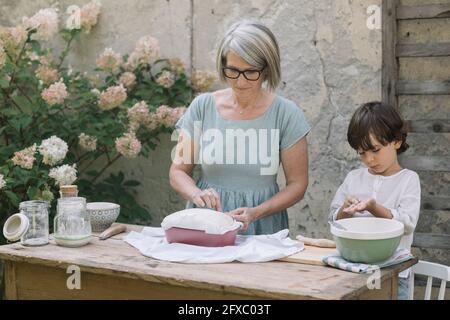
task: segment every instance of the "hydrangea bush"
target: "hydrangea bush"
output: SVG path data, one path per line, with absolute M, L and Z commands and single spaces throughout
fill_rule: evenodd
M 197 93 L 208 90 L 215 80 L 214 74 L 206 71 L 193 71 L 189 77 L 181 60 L 177 58 L 167 59 L 161 57 L 158 39 L 151 36 L 143 36 L 129 54 L 122 55 L 107 47 L 96 59 L 96 69 L 90 74 L 74 71 L 65 61 L 73 43 L 79 41 L 81 33 L 89 33 L 98 22 L 101 7 L 99 2 L 94 1 L 83 6 L 71 19 L 78 22 L 70 24 L 68 19 L 64 28 L 59 29 L 60 18 L 55 8 L 42 9 L 30 18 L 24 17 L 20 25 L 12 27 L 0 27 L 0 219 L 1 226 L 9 214 L 17 212 L 20 201 L 42 199 L 55 203 L 60 185 L 77 184 L 81 195 L 87 197 L 88 201 L 112 201 L 121 204 L 120 221 L 130 222 L 143 221 L 149 222 L 151 214 L 134 201 L 135 187 L 139 185 L 138 181 L 126 180 L 122 172 L 106 176 L 105 170 L 122 157 L 128 158 L 145 157 L 157 147 L 159 133 L 170 133 L 189 103 Z M 50 43 L 59 33 L 64 44 L 64 49 L 56 55 Z

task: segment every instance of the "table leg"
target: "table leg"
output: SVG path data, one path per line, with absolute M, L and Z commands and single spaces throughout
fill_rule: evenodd
M 13 262 L 9 261 L 5 261 L 4 266 L 5 291 L 5 298 L 8 300 L 17 300 L 18 296 L 17 295 L 16 276 L 16 272 L 15 267 Z

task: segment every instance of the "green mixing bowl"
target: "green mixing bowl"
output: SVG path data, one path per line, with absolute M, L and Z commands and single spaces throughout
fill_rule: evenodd
M 358 263 L 373 264 L 381 263 L 389 258 L 394 254 L 400 243 L 401 238 L 404 233 L 404 228 L 403 224 L 396 220 L 371 217 L 357 217 L 353 218 L 338 220 L 337 223 L 346 229 L 341 229 L 336 226 L 332 225 L 330 230 L 334 237 L 338 251 L 343 258 L 349 261 Z

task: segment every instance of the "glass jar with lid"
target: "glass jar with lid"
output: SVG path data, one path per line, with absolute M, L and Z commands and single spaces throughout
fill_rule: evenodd
M 55 241 L 58 245 L 70 247 L 77 247 L 85 245 L 90 241 L 92 232 L 91 229 L 90 219 L 86 209 L 86 199 L 82 197 L 64 197 L 57 200 L 57 214 L 54 220 L 54 237 Z
M 10 216 L 4 224 L 3 233 L 6 239 L 10 241 L 16 241 L 20 240 L 21 244 L 25 246 L 41 246 L 49 243 L 49 203 L 45 201 L 33 200 L 21 202 L 19 205 L 20 212 Z

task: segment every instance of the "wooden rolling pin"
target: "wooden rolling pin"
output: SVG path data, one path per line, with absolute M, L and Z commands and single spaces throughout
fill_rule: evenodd
M 331 240 L 327 239 L 316 239 L 305 237 L 301 235 L 297 235 L 299 236 L 296 236 L 296 239 L 302 242 L 306 245 L 314 246 L 318 247 L 331 248 L 335 248 L 336 246 L 335 242 Z
M 105 240 L 115 235 L 119 234 L 123 232 L 126 232 L 127 228 L 125 225 L 121 224 L 117 224 L 117 225 L 112 226 L 102 232 L 99 237 L 100 240 Z

